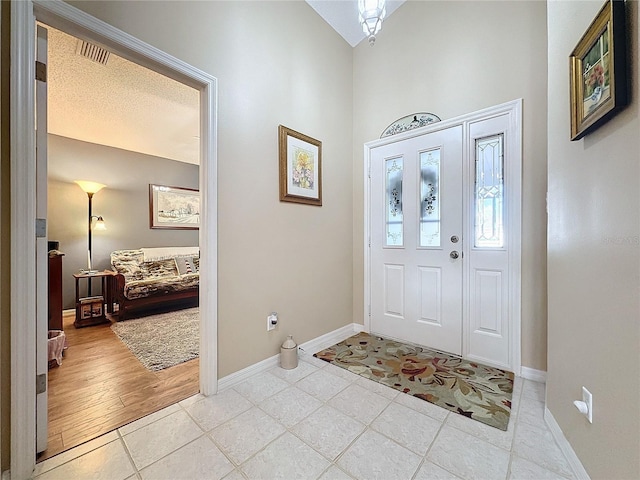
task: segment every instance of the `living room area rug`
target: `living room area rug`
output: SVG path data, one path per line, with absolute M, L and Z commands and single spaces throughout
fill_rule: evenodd
M 199 353 L 199 307 L 152 315 L 141 318 L 122 321 L 111 324 L 111 329 L 147 369 L 151 371 L 162 370 L 198 357 Z
M 313 355 L 318 358 L 357 374 L 462 415 L 502 430 L 506 431 L 510 416 L 514 373 L 465 360 L 459 357 L 422 347 L 387 339 L 362 332 Z

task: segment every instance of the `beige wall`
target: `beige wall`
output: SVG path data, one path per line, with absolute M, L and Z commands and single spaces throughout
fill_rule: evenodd
M 352 140 L 352 48 L 304 2 L 221 2 L 72 2 L 75 6 L 218 78 L 219 85 L 218 169 L 219 181 L 219 373 L 221 377 L 276 354 L 287 333 L 300 342 L 304 342 L 352 322 L 352 190 L 351 164 Z M 323 207 L 316 207 L 279 202 L 277 125 L 281 124 L 323 141 Z M 266 333 L 266 314 L 277 310 L 281 324 L 274 332 Z
M 550 89 L 548 101 L 549 165 L 548 289 L 549 293 L 549 323 L 547 405 L 591 477 L 606 479 L 635 479 L 640 477 L 640 376 L 637 371 L 640 361 L 640 302 L 638 294 L 640 283 L 640 187 L 639 136 L 638 41 L 637 2 L 627 2 L 630 29 L 632 92 L 632 103 L 617 116 L 582 140 L 571 142 L 568 109 L 568 56 L 601 7 L 602 1 L 590 2 L 551 1 L 548 6 L 549 60 L 549 84 L 559 87 Z M 573 400 L 580 399 L 582 385 L 593 393 L 594 412 L 592 425 L 572 406 Z
M 354 245 L 354 318 L 363 321 L 363 143 L 378 138 L 385 127 L 398 118 L 414 112 L 427 111 L 446 119 L 519 98 L 524 98 L 523 166 L 522 299 L 522 361 L 524 366 L 546 371 L 546 272 L 544 264 L 546 236 L 545 194 L 546 190 L 546 15 L 545 2 L 430 1 L 405 3 L 386 21 L 374 47 L 364 42 L 354 49 L 354 163 L 353 169 L 354 221 L 353 231 Z

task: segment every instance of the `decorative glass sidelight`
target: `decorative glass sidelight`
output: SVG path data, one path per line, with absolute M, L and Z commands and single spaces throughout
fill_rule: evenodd
M 386 179 L 386 216 L 385 220 L 386 224 L 386 246 L 403 246 L 403 222 L 402 199 L 403 167 L 403 158 L 393 158 L 385 161 Z
M 503 134 L 497 135 L 476 140 L 475 183 L 475 246 L 482 248 L 502 248 L 504 244 L 504 169 L 503 146 Z
M 419 246 L 424 247 L 440 247 L 440 148 L 420 153 L 420 213 Z

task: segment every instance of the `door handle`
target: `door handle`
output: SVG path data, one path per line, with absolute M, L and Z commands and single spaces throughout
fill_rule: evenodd
M 454 259 L 458 259 L 459 258 L 459 254 L 456 250 L 450 252 L 450 258 Z

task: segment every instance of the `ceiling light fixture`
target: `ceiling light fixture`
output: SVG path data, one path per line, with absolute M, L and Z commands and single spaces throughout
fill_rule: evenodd
M 361 24 L 364 32 L 368 37 L 369 43 L 372 47 L 375 42 L 375 35 L 381 30 L 382 22 L 386 13 L 385 0 L 358 0 L 359 17 L 359 21 Z

